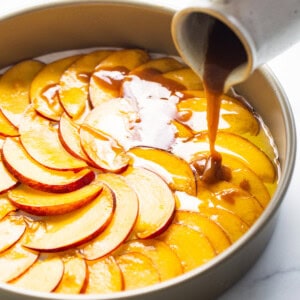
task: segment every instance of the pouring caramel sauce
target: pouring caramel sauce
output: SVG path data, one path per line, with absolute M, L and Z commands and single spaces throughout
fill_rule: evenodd
M 208 42 L 206 56 L 204 64 L 204 70 L 203 81 L 207 102 L 207 123 L 210 148 L 210 155 L 205 165 L 202 178 L 205 182 L 210 183 L 220 179 L 228 173 L 223 171 L 222 172 L 221 155 L 215 150 L 215 144 L 218 128 L 221 101 L 221 97 L 225 91 L 224 90 L 225 83 L 227 78 L 232 71 L 247 61 L 247 55 L 243 46 L 235 34 L 226 26 L 222 22 L 215 20 L 210 29 L 208 37 Z
M 215 143 L 218 129 L 221 103 L 221 98 L 224 93 L 224 88 L 226 80 L 230 73 L 236 68 L 246 62 L 247 56 L 244 48 L 237 36 L 226 26 L 218 20 L 214 20 L 209 31 L 206 56 L 204 66 L 203 84 L 207 101 L 207 124 L 210 149 L 210 156 L 203 161 L 203 158 L 194 161 L 194 166 L 204 182 L 211 183 L 229 178 L 231 173 L 222 166 L 222 158 L 220 154 L 215 148 Z M 173 141 L 172 130 L 167 130 L 170 126 L 166 124 L 165 120 L 161 120 L 161 115 L 155 107 L 148 109 L 154 105 L 147 100 L 144 104 L 140 99 L 153 98 L 153 90 L 157 91 L 155 97 L 161 99 L 169 99 L 171 94 L 177 98 L 175 102 L 169 101 L 168 105 L 160 108 L 164 111 L 169 110 L 169 115 L 173 115 L 174 106 L 178 100 L 184 98 L 184 96 L 176 97 L 176 91 L 182 91 L 186 88 L 179 83 L 163 77 L 160 71 L 150 68 L 131 72 L 123 67 L 108 68 L 106 67 L 98 70 L 94 75 L 96 83 L 103 89 L 111 90 L 115 96 L 124 96 L 127 98 L 133 98 L 137 101 L 139 106 L 144 110 L 146 104 L 147 118 L 142 118 L 140 122 L 145 125 L 140 132 L 146 131 L 148 136 L 150 131 L 154 131 L 152 120 L 156 119 L 161 128 L 165 128 L 164 133 L 165 140 Z M 151 141 L 150 145 L 145 138 L 140 137 L 138 142 L 149 146 L 153 146 Z M 182 121 L 186 116 L 187 120 L 191 116 L 186 112 L 179 116 Z M 165 148 L 165 145 L 161 143 L 156 143 L 155 146 Z M 151 93 L 147 94 L 148 86 L 151 82 Z M 132 147 L 132 141 L 130 141 L 128 148 Z M 147 130 L 144 128 L 149 128 L 152 130 Z M 135 137 L 139 136 L 134 134 Z

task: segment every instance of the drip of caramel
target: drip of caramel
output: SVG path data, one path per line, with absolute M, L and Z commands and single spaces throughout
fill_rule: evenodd
M 215 148 L 215 143 L 217 135 L 221 102 L 221 98 L 224 91 L 225 82 L 230 73 L 239 66 L 246 62 L 247 58 L 247 55 L 243 46 L 238 38 L 230 29 L 221 22 L 215 19 L 211 26 L 208 38 L 208 42 L 206 56 L 204 66 L 204 71 L 203 80 L 205 92 L 207 100 L 207 114 L 208 134 L 210 146 L 210 158 L 207 160 L 211 161 L 206 167 L 202 177 L 206 181 L 210 182 L 215 181 L 219 172 L 218 168 L 221 168 L 221 157 Z
M 129 71 L 127 68 L 120 66 L 116 67 L 103 67 L 97 70 L 94 74 L 95 81 L 96 81 L 98 85 L 102 87 L 103 89 L 110 90 L 114 91 L 118 93 L 121 87 L 123 81 L 125 77 L 128 73 Z

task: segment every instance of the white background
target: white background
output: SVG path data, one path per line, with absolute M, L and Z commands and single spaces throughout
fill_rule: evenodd
M 297 157 L 294 175 L 287 193 L 280 210 L 280 217 L 275 232 L 269 245 L 266 250 L 256 264 L 239 282 L 220 298 L 222 300 L 238 300 L 242 299 L 251 300 L 269 299 L 276 300 L 286 299 L 290 300 L 299 299 L 300 291 L 300 169 L 299 154 Z M 289 99 L 294 115 L 297 129 L 300 129 L 300 42 L 287 51 L 274 59 L 268 63 L 283 87 Z M 44 0 L 2 0 L 0 3 L 0 13 L 11 12 L 15 9 L 26 6 L 31 6 L 37 3 L 45 3 L 50 1 Z M 184 4 L 186 6 L 190 3 L 195 3 L 195 1 L 184 0 L 150 0 L 151 3 L 156 3 L 162 5 L 169 5 L 179 8 Z M 296 137 L 300 140 L 299 132 Z

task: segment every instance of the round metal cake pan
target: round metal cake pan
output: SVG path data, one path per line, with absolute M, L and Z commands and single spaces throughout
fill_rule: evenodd
M 47 4 L 31 5 L 30 9 L 21 8 L 13 13 L 5 14 L 0 12 L 0 69 L 24 59 L 30 58 L 57 51 L 93 47 L 136 47 L 150 50 L 148 51 L 177 55 L 172 39 L 170 29 L 172 17 L 175 12 L 174 8 L 153 4 L 149 1 L 120 1 L 92 1 L 48 1 Z M 190 272 L 168 281 L 141 289 L 105 295 L 65 295 L 34 292 L 20 289 L 0 282 L 0 299 L 9 300 L 58 299 L 63 300 L 86 299 L 134 299 L 138 300 L 183 299 L 214 299 L 241 278 L 246 271 L 253 265 L 266 246 L 274 230 L 280 205 L 285 196 L 293 172 L 296 150 L 296 138 L 294 122 L 292 112 L 285 94 L 277 80 L 267 67 L 261 67 L 245 82 L 236 87 L 237 92 L 246 97 L 256 110 L 262 117 L 269 128 L 277 144 L 281 166 L 281 175 L 277 190 L 270 203 L 262 215 L 244 236 L 229 248 L 208 263 Z

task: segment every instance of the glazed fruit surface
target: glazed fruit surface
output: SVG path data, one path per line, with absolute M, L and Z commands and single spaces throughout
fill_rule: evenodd
M 151 54 L 139 49 L 86 49 L 81 51 L 57 53 L 21 62 L 2 71 L 0 82 L 0 281 L 31 290 L 60 293 L 107 293 L 140 288 L 173 278 L 204 264 L 225 250 L 246 233 L 267 206 L 276 188 L 279 171 L 276 148 L 267 128 L 259 116 L 242 97 L 232 93 L 222 97 L 216 149 L 222 156 L 222 165 L 215 180 L 207 182 L 204 175 L 209 163 L 209 143 L 207 134 L 206 113 L 207 103 L 202 83 L 192 70 L 175 57 Z

